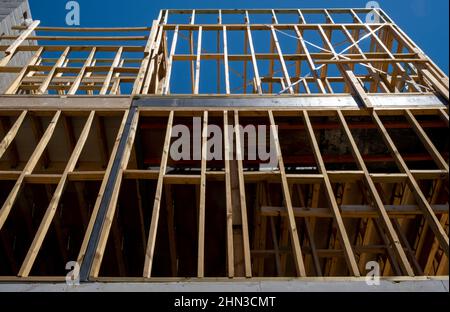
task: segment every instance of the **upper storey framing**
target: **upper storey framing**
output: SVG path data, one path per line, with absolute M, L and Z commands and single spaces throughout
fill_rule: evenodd
M 444 102 L 448 102 L 449 87 L 448 78 L 400 28 L 380 9 L 259 9 L 255 10 L 162 10 L 150 27 L 118 28 L 77 28 L 43 27 L 36 21 L 27 26 L 21 25 L 13 27 L 17 35 L 0 35 L 0 50 L 6 54 L 0 61 L 0 73 L 14 73 L 17 77 L 6 91 L 6 95 L 32 94 L 71 95 L 190 95 L 194 94 L 223 95 L 350 95 L 357 96 L 364 105 L 370 107 L 374 104 L 373 94 L 439 95 Z M 18 55 L 31 50 L 35 54 L 24 67 L 11 66 L 11 60 Z M 37 40 L 39 44 L 30 46 L 23 43 L 30 40 Z

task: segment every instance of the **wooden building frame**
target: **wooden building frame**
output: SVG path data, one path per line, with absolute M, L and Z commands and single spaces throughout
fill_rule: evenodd
M 448 78 L 381 9 L 275 9 L 271 10 L 163 10 L 150 27 L 122 28 L 60 28 L 40 26 L 39 22 L 15 26 L 17 36 L 0 36 L 1 73 L 14 73 L 18 76 L 0 99 L 0 281 L 38 281 L 65 280 L 66 262 L 77 261 L 82 281 L 169 281 L 189 278 L 224 280 L 287 278 L 324 279 L 337 277 L 360 279 L 366 275 L 370 260 L 379 263 L 380 275 L 386 278 L 418 279 L 448 275 Z M 249 138 L 239 131 L 239 125 L 264 125 L 271 129 L 277 160 L 276 168 L 261 170 L 262 161 L 246 159 Z M 200 120 L 201 139 L 198 160 L 175 160 L 169 155 L 176 125 L 191 127 L 193 118 Z M 207 160 L 210 126 L 222 129 L 222 160 Z M 24 67 L 7 66 L 10 60 L 22 51 L 34 51 L 34 55 Z M 367 14 L 374 16 L 376 23 L 364 23 Z M 22 45 L 25 40 L 37 40 L 39 45 Z M 228 126 L 237 130 L 229 137 Z M 234 39 L 242 35 L 243 43 Z

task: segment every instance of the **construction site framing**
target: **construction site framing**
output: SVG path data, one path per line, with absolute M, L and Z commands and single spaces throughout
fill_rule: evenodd
M 273 10 L 163 10 L 150 27 L 118 28 L 65 28 L 40 26 L 38 21 L 13 27 L 17 35 L 0 36 L 0 73 L 14 73 L 16 77 L 0 99 L 0 281 L 63 281 L 74 260 L 78 262 L 82 281 L 173 281 L 187 278 L 236 280 L 243 279 L 321 278 L 342 277 L 363 278 L 376 262 L 381 276 L 414 280 L 429 276 L 448 276 L 448 112 L 449 90 L 448 78 L 381 9 L 279 9 Z M 237 157 L 207 160 L 208 126 L 215 125 L 225 132 L 221 141 L 223 153 L 249 155 L 244 134 L 237 131 L 229 141 L 226 126 L 264 125 L 277 129 L 272 136 L 276 146 L 277 166 L 271 170 L 261 170 L 263 162 Z M 171 159 L 169 150 L 174 138 L 172 131 L 175 125 L 191 126 L 193 116 L 202 120 L 201 157 L 193 161 Z M 16 55 L 29 50 L 35 54 L 24 67 L 7 66 Z

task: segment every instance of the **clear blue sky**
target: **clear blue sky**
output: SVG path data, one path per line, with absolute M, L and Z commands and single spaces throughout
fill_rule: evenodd
M 81 26 L 135 26 L 150 25 L 152 20 L 156 18 L 160 9 L 169 8 L 271 8 L 275 6 L 279 8 L 302 8 L 365 7 L 367 0 L 239 0 L 224 0 L 220 1 L 204 0 L 168 0 L 164 1 L 158 0 L 78 0 L 81 7 Z M 378 0 L 379 4 L 402 29 L 448 74 L 449 64 L 449 0 Z M 65 8 L 66 0 L 29 0 L 31 6 L 34 19 L 40 19 L 43 25 L 52 26 L 64 26 L 66 12 Z

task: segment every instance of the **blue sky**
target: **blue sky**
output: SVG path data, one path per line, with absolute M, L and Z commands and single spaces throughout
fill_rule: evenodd
M 220 1 L 204 0 L 177 0 L 173 1 L 145 0 L 78 0 L 81 8 L 81 26 L 137 26 L 150 25 L 152 20 L 156 18 L 160 9 L 169 8 L 271 8 L 275 6 L 279 8 L 302 8 L 365 7 L 367 0 L 258 0 L 228 0 Z M 396 23 L 448 74 L 449 64 L 449 0 L 378 0 L 379 4 Z M 42 25 L 53 26 L 64 26 L 66 13 L 65 6 L 67 0 L 29 0 L 34 18 L 42 20 Z

